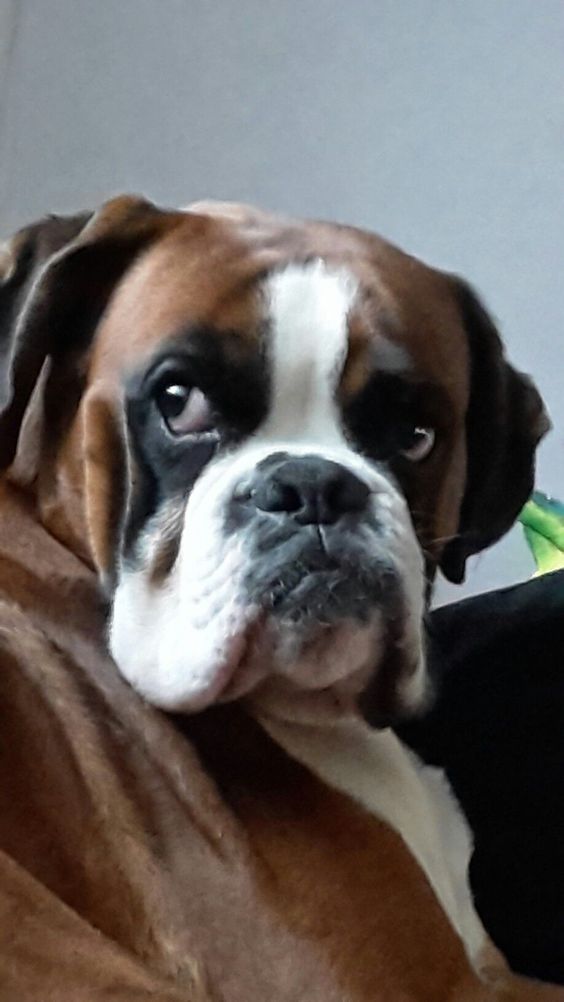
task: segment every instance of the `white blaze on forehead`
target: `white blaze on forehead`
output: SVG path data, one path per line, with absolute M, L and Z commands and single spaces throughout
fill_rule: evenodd
M 356 283 L 347 271 L 332 271 L 320 260 L 305 264 L 293 264 L 269 277 L 266 288 L 270 328 L 269 345 L 271 388 L 271 404 L 268 417 L 261 430 L 261 437 L 270 437 L 273 433 L 280 439 L 308 438 L 313 441 L 340 437 L 335 392 L 346 359 L 348 344 L 347 318 L 356 294 Z

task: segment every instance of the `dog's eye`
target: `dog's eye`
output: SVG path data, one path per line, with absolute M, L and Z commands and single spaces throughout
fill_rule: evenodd
M 172 434 L 180 436 L 207 432 L 213 430 L 213 422 L 210 404 L 207 398 L 201 390 L 195 387 L 175 382 L 162 387 L 156 397 L 156 404 L 168 427 Z
M 428 456 L 434 447 L 435 441 L 435 432 L 432 428 L 416 427 L 413 430 L 410 443 L 405 447 L 401 451 L 402 456 L 412 462 L 419 462 Z

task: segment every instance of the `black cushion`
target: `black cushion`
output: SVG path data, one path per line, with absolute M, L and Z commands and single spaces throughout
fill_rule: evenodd
M 475 844 L 470 876 L 478 910 L 488 931 L 517 972 L 564 984 L 564 571 L 558 571 L 514 587 L 492 592 L 432 611 L 428 618 L 430 669 L 436 685 L 436 701 L 425 717 L 397 728 L 399 734 L 427 762 L 443 766 L 473 829 Z

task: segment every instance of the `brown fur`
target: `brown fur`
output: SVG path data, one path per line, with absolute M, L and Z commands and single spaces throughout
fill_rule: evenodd
M 370 284 L 376 268 L 395 305 L 401 304 L 401 338 L 451 397 L 451 465 L 432 477 L 438 514 L 433 532 L 451 531 L 463 488 L 464 446 L 460 436 L 469 391 L 466 340 L 445 280 L 384 243 L 350 230 L 279 223 L 244 208 L 231 210 L 240 228 L 233 233 L 222 219 L 142 210 L 134 200 L 119 201 L 96 217 L 76 239 L 86 248 L 116 233 L 140 255 L 114 293 L 114 275 L 92 352 L 72 368 L 54 365 L 45 378 L 45 399 L 20 436 L 18 462 L 0 485 L 0 790 L 0 997 L 3 1002 L 69 1002 L 105 997 L 122 1002 L 471 1002 L 564 999 L 564 992 L 513 980 L 495 959 L 496 988 L 479 980 L 421 870 L 395 832 L 287 758 L 239 707 L 217 708 L 185 721 L 173 721 L 144 703 L 118 675 L 105 650 L 106 610 L 94 567 L 110 574 L 115 548 L 115 514 L 130 486 L 121 423 L 121 377 L 162 339 L 198 319 L 242 332 L 239 350 L 256 334 L 258 312 L 248 282 L 260 269 L 294 255 L 314 252 L 349 261 Z M 361 332 L 352 365 L 360 381 L 367 336 Z M 233 241 L 243 249 L 252 238 L 258 246 L 233 265 Z M 20 462 L 25 454 L 36 467 L 34 480 Z M 82 394 L 64 396 L 74 380 Z

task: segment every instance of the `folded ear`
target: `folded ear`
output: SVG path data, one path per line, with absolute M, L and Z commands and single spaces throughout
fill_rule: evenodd
M 132 487 L 131 480 L 134 473 L 130 462 L 123 419 L 115 400 L 109 399 L 95 388 L 85 397 L 83 418 L 84 474 L 84 513 L 89 544 L 93 560 L 105 592 L 110 595 L 115 585 L 124 517 L 129 503 Z
M 510 528 L 533 489 L 536 451 L 538 443 L 551 426 L 541 398 L 531 379 L 515 369 L 506 361 L 500 336 L 489 314 L 470 287 L 458 279 L 453 279 L 468 338 L 471 370 L 470 397 L 466 423 L 467 453 L 466 485 L 457 537 L 445 547 L 440 565 L 445 577 L 458 584 L 464 579 L 466 559 L 495 542 Z
M 0 468 L 8 466 L 13 458 L 23 414 L 47 353 L 42 353 L 37 342 L 33 345 L 21 322 L 23 316 L 31 301 L 35 301 L 37 280 L 47 262 L 63 248 L 74 240 L 88 222 L 91 214 L 86 213 L 68 217 L 50 216 L 18 232 L 0 248 Z
M 86 347 L 116 282 L 136 252 L 154 236 L 159 224 L 166 214 L 140 198 L 124 196 L 104 204 L 96 213 L 86 213 L 70 217 L 50 217 L 17 233 L 0 251 L 0 469 L 10 466 L 16 452 L 20 428 L 30 398 L 46 358 L 55 360 L 65 352 Z

